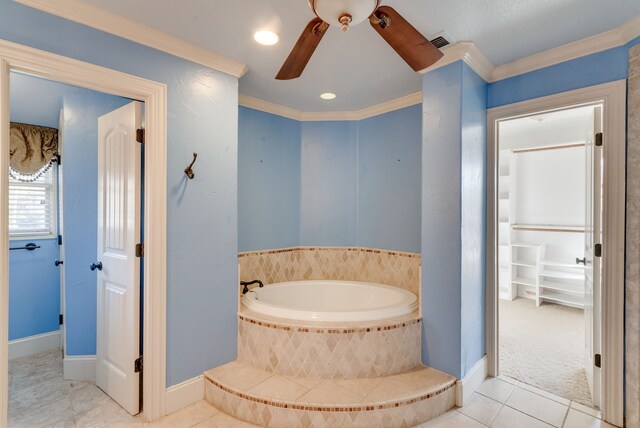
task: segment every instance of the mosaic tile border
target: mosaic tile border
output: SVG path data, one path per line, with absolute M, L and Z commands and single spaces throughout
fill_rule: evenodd
M 238 260 L 240 280 L 249 281 L 257 278 L 262 280 L 266 286 L 276 283 L 303 280 L 342 280 L 378 283 L 401 288 L 410 291 L 416 295 L 420 296 L 420 281 L 422 265 L 421 254 L 362 247 L 289 247 L 239 253 Z
M 297 247 L 292 247 L 276 249 L 242 252 L 238 253 L 238 258 L 253 256 L 301 251 L 335 251 L 337 250 L 351 252 L 362 252 L 376 254 L 386 254 L 394 256 L 407 257 L 421 259 L 421 254 L 417 253 L 405 252 L 371 248 L 365 247 L 323 247 L 325 246 L 313 247 L 299 246 Z
M 314 405 L 299 404 L 276 400 L 271 400 L 237 391 L 223 384 L 205 376 L 207 381 L 221 390 L 236 397 L 249 401 L 266 405 L 272 407 L 296 410 L 311 411 L 334 412 L 359 412 L 383 410 L 405 406 L 433 398 L 448 391 L 456 385 L 456 381 L 452 380 L 445 386 L 437 390 L 408 399 L 379 403 L 350 406 Z
M 418 316 L 414 319 L 397 323 L 378 326 L 373 326 L 357 328 L 336 328 L 318 327 L 296 326 L 269 322 L 249 317 L 240 313 L 238 313 L 238 320 L 263 327 L 272 329 L 302 333 L 331 334 L 347 334 L 376 332 L 394 330 L 400 328 L 405 328 L 422 322 L 422 318 Z

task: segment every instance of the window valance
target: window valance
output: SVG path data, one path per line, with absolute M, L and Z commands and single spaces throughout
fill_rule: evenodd
M 58 130 L 53 128 L 13 122 L 10 125 L 10 172 L 11 176 L 21 181 L 33 181 L 37 179 L 50 168 L 53 162 L 57 160 L 58 150 Z

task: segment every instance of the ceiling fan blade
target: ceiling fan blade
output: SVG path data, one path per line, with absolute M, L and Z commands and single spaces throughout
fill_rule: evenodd
M 432 44 L 394 9 L 388 6 L 381 6 L 371 15 L 369 19 L 372 26 L 399 55 L 412 67 L 414 71 L 420 71 L 430 66 L 439 60 L 444 54 Z
M 314 18 L 305 28 L 277 75 L 275 79 L 282 80 L 294 79 L 300 76 L 318 45 L 329 27 L 329 25 L 320 18 Z

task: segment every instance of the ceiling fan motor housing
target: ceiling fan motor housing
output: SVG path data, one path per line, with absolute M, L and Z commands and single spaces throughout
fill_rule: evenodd
M 351 25 L 356 25 L 364 21 L 375 11 L 379 4 L 379 0 L 309 0 L 310 6 L 316 15 L 324 21 L 331 25 L 341 25 L 344 31 Z

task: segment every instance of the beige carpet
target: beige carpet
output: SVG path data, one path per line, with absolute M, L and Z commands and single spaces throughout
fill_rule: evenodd
M 527 299 L 518 298 L 513 301 L 500 300 L 499 311 L 500 374 L 507 376 L 571 400 L 591 406 L 591 400 L 584 367 L 584 311 L 559 305 L 543 303 L 540 307 L 536 307 L 535 302 Z

